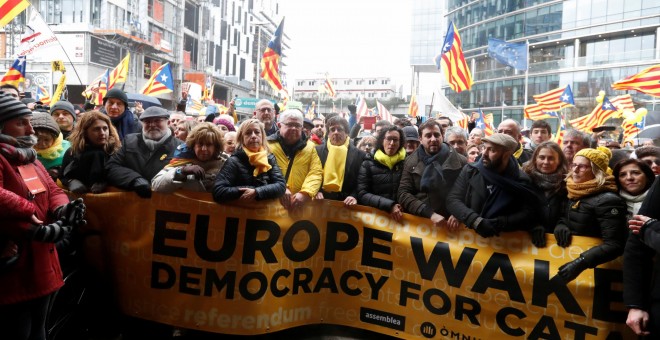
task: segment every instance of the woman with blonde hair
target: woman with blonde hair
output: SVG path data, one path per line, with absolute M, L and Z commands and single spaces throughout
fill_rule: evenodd
M 151 183 L 153 191 L 169 193 L 181 188 L 186 190 L 202 192 L 211 192 L 217 175 L 228 157 L 223 153 L 224 145 L 222 131 L 212 123 L 205 122 L 197 124 L 188 135 L 185 142 L 177 148 L 170 163 L 153 178 Z
M 65 154 L 62 164 L 62 171 L 61 182 L 71 191 L 77 193 L 84 193 L 90 191 L 94 193 L 101 193 L 106 189 L 105 170 L 105 164 L 109 157 L 121 148 L 121 141 L 117 131 L 108 116 L 98 111 L 91 111 L 84 114 L 74 128 L 69 138 L 71 145 Z
M 278 198 L 285 194 L 286 186 L 284 178 L 274 155 L 269 152 L 264 126 L 258 119 L 248 119 L 241 124 L 237 136 L 237 146 L 233 155 L 229 158 L 216 178 L 215 186 L 213 190 L 213 197 L 215 201 L 220 203 L 229 201 L 238 200 L 245 202 L 253 202 L 257 200 L 264 200 Z
M 612 153 L 607 148 L 600 147 L 596 149 L 588 148 L 578 151 L 575 155 L 566 178 L 566 186 L 568 194 L 567 211 L 563 214 L 554 230 L 555 237 L 560 248 L 570 246 L 572 235 L 598 237 L 602 238 L 602 243 L 583 252 L 578 258 L 559 267 L 558 275 L 568 282 L 574 280 L 582 271 L 610 261 L 623 254 L 626 237 L 627 216 L 627 209 L 624 200 L 617 195 L 618 190 L 611 169 L 607 166 Z

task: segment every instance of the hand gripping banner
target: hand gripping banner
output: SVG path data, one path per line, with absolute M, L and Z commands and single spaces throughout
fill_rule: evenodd
M 209 195 L 196 193 L 154 194 L 150 200 L 140 198 L 133 193 L 109 192 L 98 195 L 86 195 L 89 226 L 101 233 L 95 246 L 87 246 L 86 257 L 110 275 L 116 288 L 116 299 L 125 314 L 176 326 L 226 334 L 257 335 L 308 324 L 326 323 L 350 326 L 408 339 L 501 339 L 525 337 L 531 339 L 609 339 L 630 338 L 631 334 L 625 325 L 626 311 L 622 304 L 621 258 L 594 269 L 588 269 L 567 285 L 554 276 L 559 267 L 601 240 L 575 236 L 570 248 L 559 248 L 549 234 L 547 248 L 536 249 L 525 232 L 503 233 L 498 237 L 484 239 L 467 229 L 454 233 L 433 227 L 428 219 L 407 215 L 400 224 L 381 211 L 361 206 L 346 209 L 341 202 L 315 201 L 291 214 L 276 201 L 262 202 L 245 207 L 215 204 Z

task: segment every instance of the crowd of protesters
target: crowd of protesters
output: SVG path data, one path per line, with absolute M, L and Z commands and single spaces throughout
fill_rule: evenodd
M 280 109 L 269 100 L 258 100 L 252 117 L 237 123 L 232 114 L 213 112 L 199 120 L 158 107 L 130 111 L 126 94 L 116 88 L 108 91 L 101 106 L 86 112 L 63 100 L 56 103 L 46 112 L 33 111 L 11 95 L 13 88 L 4 88 L 8 95 L 0 95 L 0 131 L 1 217 L 7 221 L 0 231 L 0 326 L 13 331 L 16 339 L 42 334 L 48 298 L 63 285 L 56 248 L 83 220 L 84 204 L 78 200 L 70 202 L 54 181 L 60 180 L 64 187 L 75 193 L 102 193 L 111 185 L 148 199 L 154 191 L 168 193 L 181 189 L 211 193 L 216 202 L 276 200 L 286 209 L 299 209 L 312 200 L 324 199 L 341 201 L 347 209 L 357 204 L 378 208 L 400 222 L 404 212 L 430 219 L 434 226 L 452 232 L 467 227 L 483 237 L 503 236 L 510 231 L 528 231 L 533 244 L 543 248 L 550 237 L 561 247 L 570 247 L 573 234 L 602 238 L 602 243 L 584 251 L 574 260 L 560 266 L 557 274 L 568 284 L 583 272 L 624 255 L 624 300 L 629 309 L 628 325 L 639 335 L 657 334 L 660 323 L 660 285 L 651 283 L 653 254 L 660 251 L 659 193 L 660 149 L 653 145 L 627 149 L 599 146 L 598 136 L 568 129 L 560 145 L 552 141 L 551 125 L 544 121 L 534 122 L 526 138 L 519 123 L 509 118 L 500 123 L 496 132 L 488 136 L 471 121 L 467 130 L 454 125 L 448 117 L 427 120 L 418 126 L 404 118 L 378 121 L 367 130 L 355 116 L 355 107 L 350 104 L 348 118 L 332 112 L 323 118 L 306 119 L 299 109 Z M 22 169 L 28 164 L 39 178 L 37 189 L 26 179 Z

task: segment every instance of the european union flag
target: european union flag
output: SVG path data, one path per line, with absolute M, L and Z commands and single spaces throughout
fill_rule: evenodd
M 528 69 L 528 52 L 527 43 L 522 42 L 520 43 L 511 43 L 495 38 L 489 38 L 488 45 L 488 53 L 489 57 L 493 58 L 502 63 L 518 70 L 524 71 Z

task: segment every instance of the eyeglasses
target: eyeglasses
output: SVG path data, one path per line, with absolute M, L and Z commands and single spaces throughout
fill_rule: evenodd
M 584 171 L 589 168 L 590 168 L 590 165 L 584 164 L 571 163 L 570 166 L 569 164 L 570 169 L 575 169 L 576 172 L 580 172 Z
M 660 166 L 660 160 L 658 159 L 647 159 L 643 161 L 650 166 L 653 166 L 654 163 L 656 166 Z
M 371 143 L 367 143 L 363 144 L 364 147 L 368 147 L 369 148 L 373 146 Z
M 288 128 L 295 129 L 301 129 L 302 127 L 302 125 L 298 123 L 284 123 L 282 124 Z
M 341 133 L 346 131 L 341 127 L 330 127 L 329 130 L 331 132 L 337 132 Z
M 142 120 L 142 124 L 147 125 L 158 125 L 164 122 L 165 121 L 167 121 L 167 119 L 161 118 L 150 118 Z
M 389 137 L 384 139 L 386 140 L 384 141 L 394 143 L 399 143 L 400 141 L 400 139 L 398 138 Z
M 262 108 L 259 109 L 257 110 L 263 113 L 265 112 L 269 112 L 273 111 L 273 108 L 267 107 Z

